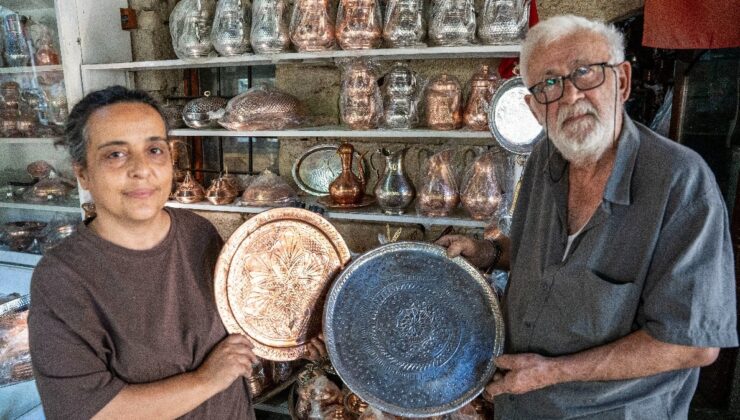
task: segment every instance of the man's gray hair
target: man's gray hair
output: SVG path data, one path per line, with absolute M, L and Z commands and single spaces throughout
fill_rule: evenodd
M 589 32 L 602 36 L 610 49 L 610 64 L 616 64 L 624 61 L 624 35 L 612 25 L 599 21 L 593 21 L 576 15 L 561 15 L 552 17 L 538 23 L 529 30 L 521 47 L 520 60 L 520 74 L 528 85 L 535 82 L 527 79 L 528 66 L 531 55 L 537 46 L 546 46 L 559 39 L 580 32 Z

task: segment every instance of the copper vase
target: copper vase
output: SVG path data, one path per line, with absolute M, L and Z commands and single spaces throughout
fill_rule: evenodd
M 296 49 L 300 52 L 309 52 L 324 51 L 333 49 L 335 45 L 335 32 L 334 23 L 329 6 L 329 0 L 296 0 L 293 11 L 290 24 L 290 38 Z
M 352 172 L 353 163 L 354 147 L 348 143 L 344 143 L 338 147 L 337 153 L 340 157 L 342 165 L 342 171 L 336 179 L 330 184 L 329 189 L 330 197 L 335 204 L 344 205 L 356 204 L 361 202 L 364 196 L 365 188 L 365 181 L 363 165 L 358 165 L 359 173 L 359 177 Z
M 379 47 L 382 41 L 381 19 L 382 20 L 380 8 L 377 0 L 341 0 L 337 14 L 336 35 L 337 40 L 341 48 L 345 50 L 371 49 Z
M 429 160 L 429 166 L 422 187 L 418 192 L 417 209 L 419 213 L 425 216 L 441 217 L 449 215 L 457 206 L 460 200 L 459 192 L 452 167 L 452 159 L 454 155 L 454 150 L 448 149 L 431 156 Z
M 343 71 L 342 76 L 340 95 L 340 115 L 342 122 L 352 129 L 368 129 L 377 128 L 382 112 L 382 100 L 375 71 L 363 60 L 357 60 L 346 65 Z
M 495 152 L 489 151 L 482 154 L 474 161 L 469 178 L 462 191 L 461 198 L 462 206 L 474 220 L 491 220 L 495 217 L 502 199 L 502 191 L 500 183 L 496 174 Z
M 483 65 L 477 73 L 473 75 L 470 81 L 470 93 L 463 116 L 464 126 L 469 129 L 477 131 L 487 131 L 489 127 L 487 114 L 490 103 L 498 83 L 498 78 L 488 65 Z
M 205 192 L 202 186 L 194 179 L 188 170 L 183 181 L 177 188 L 174 194 L 174 198 L 179 202 L 189 204 L 203 201 L 205 197 Z
M 462 92 L 460 83 L 455 77 L 445 74 L 443 74 L 432 80 L 425 91 L 426 125 L 435 130 L 450 130 L 459 129 L 462 125 Z

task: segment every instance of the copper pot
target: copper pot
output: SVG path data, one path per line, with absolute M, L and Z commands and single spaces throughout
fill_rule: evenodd
M 345 50 L 371 49 L 380 47 L 382 40 L 381 18 L 380 6 L 376 0 L 341 0 L 337 16 L 336 35 L 337 40 L 341 48 Z
M 447 149 L 432 156 L 429 160 L 429 167 L 422 186 L 418 192 L 417 210 L 421 215 L 434 217 L 447 216 L 457 207 L 460 199 L 459 192 L 452 167 L 452 159 L 454 155 L 454 150 Z
M 487 116 L 488 112 L 488 108 L 496 88 L 499 80 L 493 71 L 491 71 L 488 65 L 483 65 L 477 73 L 473 75 L 470 81 L 470 94 L 463 116 L 464 124 L 466 128 L 478 131 L 486 131 L 489 129 Z
M 427 87 L 425 94 L 426 122 L 428 127 L 437 130 L 450 130 L 459 129 L 462 125 L 462 92 L 460 84 L 455 77 L 446 74 L 442 74 L 433 80 Z
M 472 218 L 476 220 L 491 220 L 495 217 L 502 199 L 502 193 L 500 184 L 496 176 L 496 166 L 494 153 L 490 151 L 482 154 L 474 161 L 470 177 L 462 191 L 461 198 L 462 205 Z
M 194 179 L 188 170 L 183 181 L 177 188 L 174 194 L 174 198 L 179 202 L 189 204 L 203 201 L 205 197 L 205 192 L 202 186 Z
M 363 165 L 358 165 L 359 176 L 356 176 L 351 169 L 353 166 L 352 162 L 354 153 L 354 147 L 348 143 L 344 143 L 338 147 L 337 153 L 340 157 L 342 164 L 342 171 L 336 179 L 330 184 L 329 189 L 330 196 L 333 202 L 340 205 L 356 204 L 361 202 L 365 193 L 365 183 Z
M 220 177 L 212 181 L 211 186 L 206 191 L 205 195 L 208 201 L 215 205 L 222 205 L 231 203 L 236 199 L 238 192 L 232 184 L 223 177 Z
M 358 60 L 347 65 L 344 69 L 342 76 L 340 99 L 340 116 L 342 121 L 352 129 L 371 129 L 377 127 L 382 111 L 382 101 L 375 71 L 363 60 Z
M 299 52 L 307 52 L 324 51 L 333 49 L 335 44 L 335 33 L 334 22 L 330 11 L 329 0 L 297 0 L 294 7 L 290 25 L 290 37 L 293 44 Z

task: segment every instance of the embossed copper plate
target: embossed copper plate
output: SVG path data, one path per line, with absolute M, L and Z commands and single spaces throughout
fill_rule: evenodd
M 489 128 L 495 139 L 504 149 L 516 154 L 530 154 L 535 144 L 546 136 L 543 129 L 530 110 L 524 98 L 529 92 L 523 82 L 521 77 L 514 77 L 503 83 L 495 93 L 488 111 Z
M 504 329 L 503 320 L 496 296 L 481 274 L 463 258 L 450 259 L 443 248 L 432 244 L 417 242 L 399 242 L 378 247 L 355 260 L 340 274 L 330 290 L 324 312 L 324 335 L 331 362 L 344 383 L 365 402 L 384 411 L 403 417 L 428 417 L 449 413 L 467 404 L 480 393 L 495 371 L 493 359 L 503 351 Z
M 278 208 L 258 214 L 239 227 L 225 244 L 217 262 L 214 283 L 216 302 L 221 319 L 229 332 L 245 334 L 254 345 L 254 351 L 257 356 L 270 360 L 285 361 L 294 360 L 306 354 L 306 344 L 321 331 L 321 309 L 331 281 L 350 259 L 349 249 L 335 228 L 321 216 L 306 210 L 295 208 Z

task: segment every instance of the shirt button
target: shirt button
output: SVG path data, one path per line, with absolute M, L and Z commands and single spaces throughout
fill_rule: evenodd
M 532 323 L 528 321 L 524 321 L 526 322 L 524 324 L 526 328 L 530 328 L 532 327 Z

